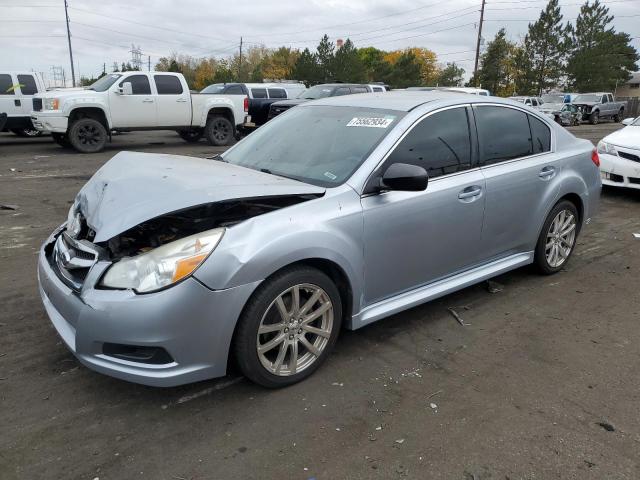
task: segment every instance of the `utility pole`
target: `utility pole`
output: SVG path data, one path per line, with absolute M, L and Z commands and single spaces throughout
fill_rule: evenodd
M 64 0 L 66 23 L 68 41 L 68 45 L 70 58 L 72 78 L 72 85 L 74 88 L 76 83 L 75 80 L 75 74 L 73 57 L 72 53 L 71 38 L 69 24 L 68 7 L 67 0 Z
M 150 73 L 151 69 L 151 65 L 150 54 L 148 57 L 148 70 Z
M 242 52 L 243 42 L 242 35 L 240 38 L 239 55 L 238 77 L 238 81 L 242 81 L 241 75 L 242 69 Z
M 478 31 L 477 45 L 476 50 L 474 70 L 474 76 L 477 86 L 478 82 L 477 76 L 480 51 L 481 39 L 483 23 L 483 19 L 485 6 L 485 1 L 487 0 L 482 0 L 482 4 L 480 14 L 480 21 Z

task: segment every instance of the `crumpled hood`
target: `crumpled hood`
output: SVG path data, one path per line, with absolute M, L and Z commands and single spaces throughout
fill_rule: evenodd
M 627 148 L 640 150 L 640 126 L 627 126 L 612 133 L 604 138 L 603 141 L 618 146 Z
M 75 205 L 86 219 L 89 227 L 95 231 L 94 242 L 105 241 L 143 222 L 165 214 L 200 205 L 234 199 L 307 194 L 323 194 L 325 189 L 297 181 L 214 160 L 172 155 L 129 152 L 120 152 L 109 161 L 85 184 L 76 197 Z

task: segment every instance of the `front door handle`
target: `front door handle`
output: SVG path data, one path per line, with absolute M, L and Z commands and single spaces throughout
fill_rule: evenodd
M 458 195 L 459 199 L 465 202 L 470 202 L 474 200 L 481 195 L 482 191 L 482 187 L 475 185 L 464 188 Z
M 144 103 L 153 103 L 153 99 L 146 98 L 148 99 L 144 99 L 143 102 Z
M 175 101 L 182 103 L 186 103 L 188 101 L 184 98 L 179 98 Z
M 549 180 L 555 176 L 556 171 L 555 167 L 551 166 L 545 166 L 539 173 L 539 177 L 544 180 Z

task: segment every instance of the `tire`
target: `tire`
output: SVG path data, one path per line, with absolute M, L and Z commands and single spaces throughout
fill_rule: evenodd
M 96 153 L 103 150 L 107 139 L 107 131 L 103 125 L 96 119 L 84 117 L 74 122 L 68 132 L 68 137 L 73 148 L 82 153 Z
M 278 388 L 294 384 L 308 377 L 316 371 L 327 358 L 336 342 L 340 330 L 342 317 L 342 304 L 337 287 L 327 275 L 315 268 L 300 266 L 290 268 L 276 274 L 264 282 L 249 299 L 240 318 L 234 341 L 233 349 L 236 360 L 243 374 L 257 384 L 270 388 Z M 298 290 L 299 306 L 297 313 L 301 316 L 296 318 L 293 297 L 296 286 Z M 322 314 L 305 324 L 304 317 L 309 311 Z M 311 307 L 306 305 L 307 301 L 318 295 Z M 282 308 L 277 307 L 280 299 Z M 294 353 L 297 360 L 293 363 Z M 263 330 L 259 335 L 259 328 Z
M 196 129 L 184 130 L 178 131 L 179 136 L 184 140 L 189 143 L 195 143 L 199 141 L 203 137 L 204 133 L 202 129 L 198 128 Z
M 599 112 L 597 111 L 590 114 L 589 119 L 590 124 L 595 125 L 597 125 L 599 122 Z
M 534 260 L 534 264 L 541 273 L 547 275 L 556 273 L 562 269 L 567 263 L 575 247 L 579 232 L 579 215 L 576 207 L 571 201 L 563 200 L 556 204 L 547 217 L 540 234 L 536 246 Z M 558 233 L 557 229 L 562 227 L 563 223 L 567 225 Z M 565 235 L 561 232 L 567 232 Z
M 22 129 L 12 129 L 11 132 L 20 137 L 37 137 L 42 135 L 42 132 L 36 129 L 32 128 L 24 128 Z
M 51 134 L 54 141 L 54 142 L 63 147 L 67 148 L 71 147 L 71 144 L 66 134 L 58 133 L 53 133 Z
M 622 120 L 624 113 L 624 109 L 622 109 L 615 115 L 614 115 L 613 119 L 616 123 L 620 123 Z
M 225 146 L 230 144 L 235 135 L 234 127 L 230 121 L 225 117 L 216 115 L 208 118 L 204 131 L 204 135 L 209 143 L 214 146 Z

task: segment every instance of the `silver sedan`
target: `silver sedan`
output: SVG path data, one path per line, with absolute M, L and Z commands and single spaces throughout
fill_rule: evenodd
M 589 141 L 579 140 L 540 113 L 511 100 L 435 91 L 344 96 L 302 104 L 277 117 L 222 155 L 207 159 L 125 152 L 106 163 L 79 192 L 65 221 L 42 246 L 38 267 L 40 290 L 46 311 L 65 344 L 87 367 L 122 379 L 156 386 L 170 386 L 224 375 L 232 355 L 246 376 L 261 385 L 278 388 L 309 377 L 326 360 L 342 328 L 354 329 L 531 262 L 544 274 L 556 273 L 568 263 L 580 230 L 596 212 L 601 188 L 597 154 Z

